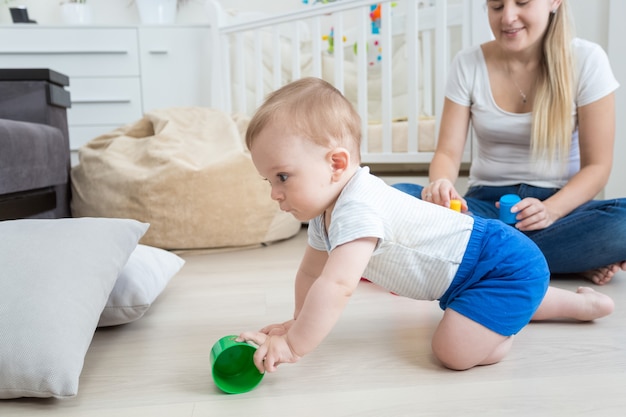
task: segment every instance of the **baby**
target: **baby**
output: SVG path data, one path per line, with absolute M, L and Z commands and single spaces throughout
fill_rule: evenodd
M 544 256 L 533 242 L 517 230 L 499 221 L 477 218 L 417 199 L 389 186 L 360 165 L 360 118 L 352 106 L 336 88 L 318 78 L 305 78 L 289 84 L 272 93 L 256 112 L 247 130 L 246 141 L 255 167 L 271 186 L 271 197 L 286 211 L 302 222 L 308 222 L 308 245 L 296 275 L 294 317 L 283 323 L 270 325 L 257 332 L 243 332 L 237 340 L 252 341 L 259 345 L 253 360 L 260 372 L 274 372 L 279 364 L 295 362 L 318 346 L 334 327 L 362 276 L 398 295 L 421 300 L 438 300 L 444 314 L 432 338 L 433 353 L 449 369 L 463 370 L 500 361 L 511 348 L 513 336 L 532 320 L 563 318 L 590 321 L 610 314 L 615 306 L 611 298 L 584 286 L 573 292 L 548 286 L 550 275 Z

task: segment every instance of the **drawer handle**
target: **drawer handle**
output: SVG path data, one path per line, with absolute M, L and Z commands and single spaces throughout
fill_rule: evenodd
M 91 99 L 88 98 L 84 99 L 72 99 L 72 104 L 87 104 L 108 103 L 130 103 L 132 99 L 122 98 L 97 98 Z
M 0 55 L 127 55 L 129 51 L 125 50 L 103 50 L 99 51 L 89 50 L 52 50 L 50 51 L 0 51 Z
M 164 49 L 157 49 L 153 50 L 148 50 L 149 54 L 156 55 L 166 55 L 170 52 L 168 50 Z

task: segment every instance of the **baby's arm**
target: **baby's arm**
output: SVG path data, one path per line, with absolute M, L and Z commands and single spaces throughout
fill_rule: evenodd
M 334 326 L 353 292 L 357 286 L 376 246 L 377 238 L 363 238 L 336 247 L 329 255 L 321 274 L 310 286 L 296 320 L 287 333 L 287 341 L 294 353 L 299 356 L 303 356 L 313 350 L 324 339 Z
M 297 319 L 303 306 L 307 295 L 312 285 L 322 274 L 329 257 L 328 252 L 314 249 L 310 246 L 307 246 L 304 256 L 301 262 L 296 276 L 295 285 L 295 303 L 294 320 Z
M 327 257 L 308 247 L 300 268 L 298 277 L 301 282 L 296 284 L 296 318 L 285 335 L 268 335 L 258 332 L 243 333 L 239 339 L 251 340 L 260 345 L 254 357 L 255 363 L 260 371 L 273 372 L 279 363 L 294 362 L 317 347 L 332 329 L 357 285 L 378 241 L 374 238 L 364 238 L 347 243 L 336 248 Z M 324 258 L 326 262 L 322 265 L 320 277 L 311 279 L 310 273 L 320 267 L 315 264 Z
M 295 320 L 298 316 L 308 292 L 312 284 L 321 274 L 329 254 L 325 251 L 316 250 L 309 246 L 307 246 L 305 254 L 301 262 L 296 276 L 295 285 L 295 306 L 294 315 L 292 319 L 282 323 L 275 324 L 271 324 L 262 328 L 260 332 L 269 335 L 284 335 L 293 324 Z

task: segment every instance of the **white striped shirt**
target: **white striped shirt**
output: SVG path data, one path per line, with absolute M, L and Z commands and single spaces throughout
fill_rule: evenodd
M 331 222 L 327 235 L 322 215 L 309 222 L 308 235 L 309 245 L 315 249 L 329 252 L 338 246 L 363 237 L 375 237 L 379 239 L 377 247 L 363 275 L 371 281 L 399 295 L 422 300 L 438 300 L 449 287 L 462 260 L 473 228 L 474 219 L 470 216 L 415 198 L 392 187 L 369 173 L 369 168 L 365 167 L 359 169 L 340 194 L 331 216 Z

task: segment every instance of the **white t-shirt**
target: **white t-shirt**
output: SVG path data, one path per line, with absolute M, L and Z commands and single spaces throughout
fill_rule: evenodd
M 359 169 L 340 194 L 332 213 L 330 226 L 327 234 L 324 225 L 323 215 L 310 221 L 308 229 L 308 244 L 315 249 L 329 252 L 338 246 L 365 237 L 378 237 L 378 245 L 363 274 L 369 280 L 399 295 L 422 300 L 435 300 L 441 298 L 450 285 L 462 260 L 473 229 L 474 219 L 470 216 L 415 198 L 388 185 L 369 173 L 369 168 L 364 167 Z
M 530 149 L 531 113 L 518 114 L 505 111 L 497 106 L 491 91 L 486 63 L 480 46 L 475 46 L 460 52 L 452 62 L 446 89 L 446 97 L 457 104 L 471 107 L 471 121 L 478 150 L 473 159 L 470 171 L 469 185 L 505 186 L 523 183 L 540 187 L 561 188 L 580 168 L 580 160 L 578 142 L 578 130 L 576 108 L 596 101 L 615 91 L 619 85 L 612 72 L 607 55 L 599 45 L 577 38 L 572 41 L 573 54 L 577 70 L 575 101 L 572 116 L 574 120 L 574 127 L 568 165 L 565 172 L 560 163 L 533 162 Z

